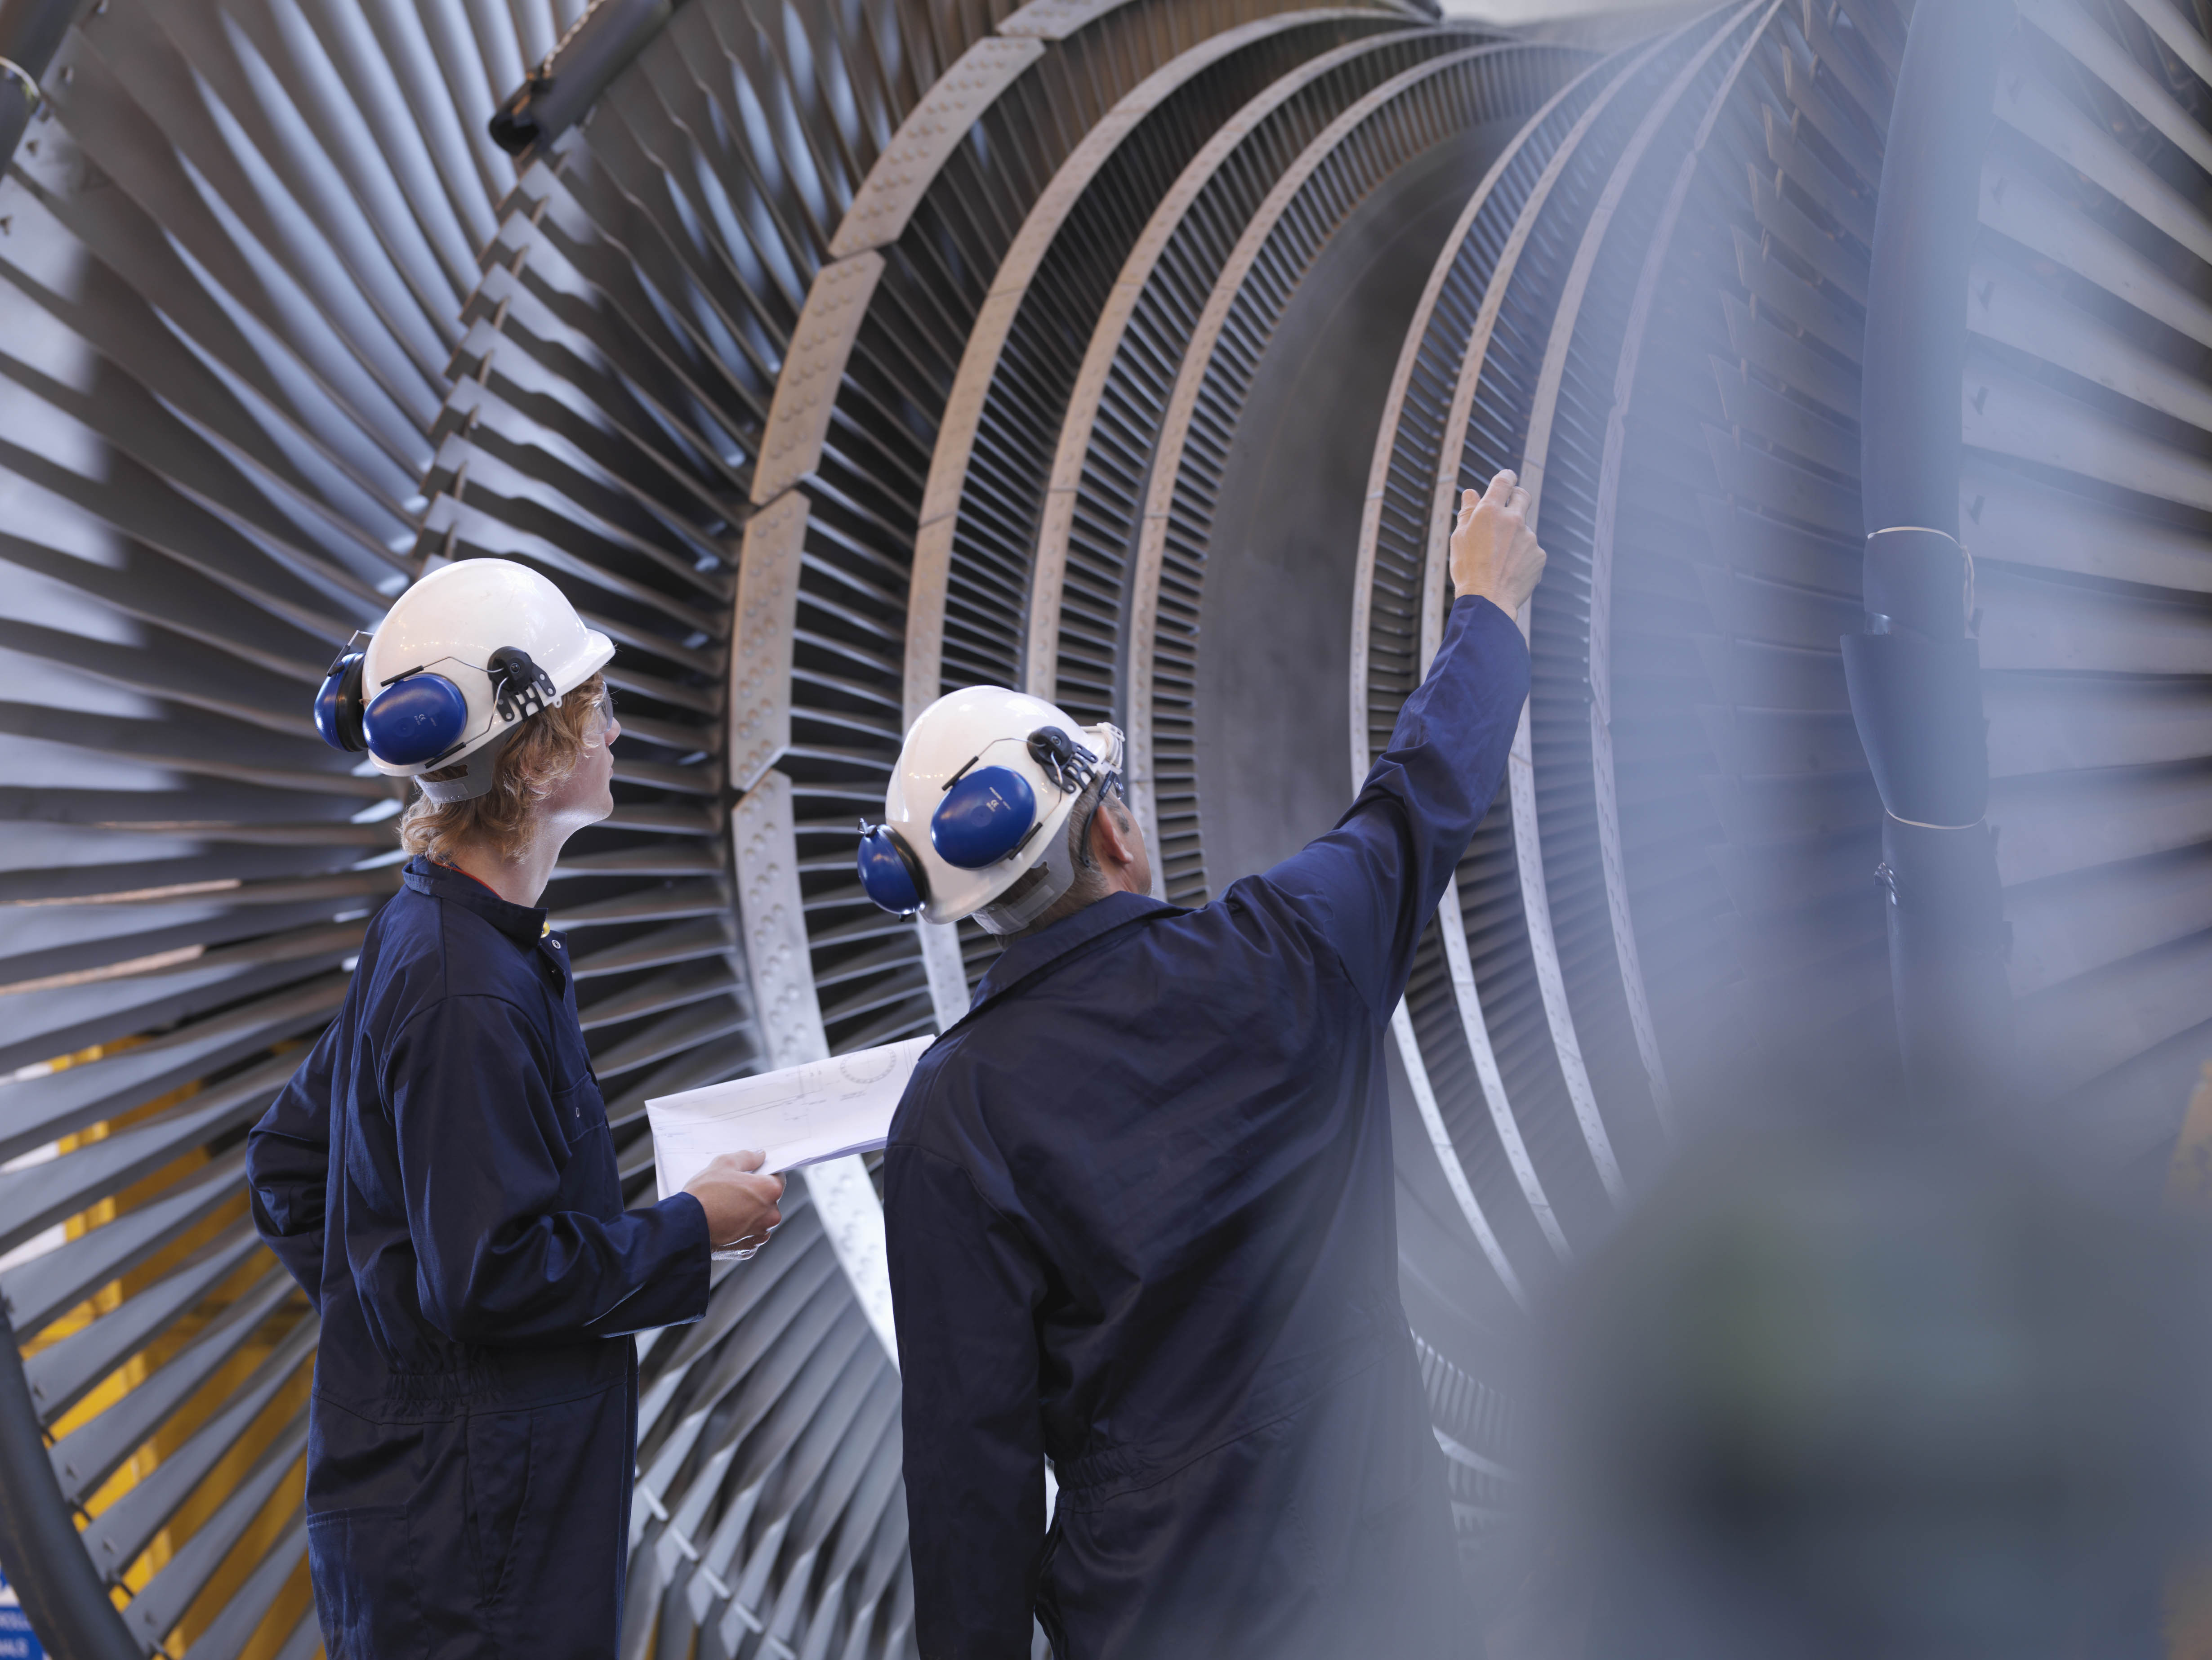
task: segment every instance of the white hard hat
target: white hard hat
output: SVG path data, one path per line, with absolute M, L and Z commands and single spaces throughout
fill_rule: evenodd
M 421 782 L 425 794 L 441 803 L 475 798 L 489 788 L 496 755 L 522 721 L 553 705 L 610 661 L 614 648 L 605 635 L 588 629 L 562 593 L 543 575 L 513 561 L 487 558 L 457 562 L 428 574 L 401 594 L 363 648 L 358 639 L 332 663 L 314 704 L 315 724 L 326 741 L 341 749 L 368 751 L 377 770 L 391 777 L 411 777 L 468 762 L 469 772 L 459 780 Z
M 1085 728 L 1047 701 L 1001 687 L 983 685 L 948 694 L 924 710 L 910 728 L 887 792 L 884 824 L 864 827 L 857 866 L 870 897 L 885 909 L 943 923 L 973 914 L 991 932 L 1007 934 L 1027 926 L 1068 891 L 1077 872 L 1066 847 L 1066 818 L 1091 781 L 1102 773 L 1117 779 L 1123 763 L 1123 734 L 1109 724 Z

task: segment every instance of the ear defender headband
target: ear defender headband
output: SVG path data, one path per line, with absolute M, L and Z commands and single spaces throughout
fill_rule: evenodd
M 993 744 L 955 773 L 931 819 L 931 843 L 939 856 L 958 870 L 981 870 L 1018 854 L 1037 833 L 1048 813 L 1041 813 L 1030 781 L 1009 767 L 978 765 Z M 896 828 L 863 824 L 856 867 L 870 899 L 894 915 L 908 915 L 921 912 L 928 898 L 927 875 L 921 860 Z M 1040 727 L 1023 739 L 1004 739 L 997 742 L 1023 742 L 1030 756 L 1063 797 L 1080 794 L 1098 771 L 1099 757 L 1056 727 Z
M 422 665 L 388 678 L 372 697 L 364 691 L 365 637 L 357 634 L 330 666 L 313 705 L 315 725 L 325 742 L 343 751 L 368 752 L 388 765 L 432 767 L 468 739 L 467 696 L 452 679 Z M 501 720 L 513 723 L 536 715 L 559 702 L 550 677 L 520 647 L 496 650 L 484 670 L 491 683 L 495 710 Z M 505 745 L 500 741 L 469 757 L 467 776 L 440 784 L 417 778 L 426 795 L 441 804 L 477 797 L 490 788 L 492 760 Z

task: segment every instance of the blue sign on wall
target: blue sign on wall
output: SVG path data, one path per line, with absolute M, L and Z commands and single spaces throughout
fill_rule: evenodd
M 5 1578 L 4 1571 L 0 1571 L 0 1660 L 44 1660 L 45 1651 L 21 1608 L 16 1593 Z

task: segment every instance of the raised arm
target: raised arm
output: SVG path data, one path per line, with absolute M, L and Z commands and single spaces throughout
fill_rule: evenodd
M 1451 873 L 1499 787 L 1529 686 L 1528 651 L 1515 619 L 1541 576 L 1546 556 L 1524 521 L 1528 496 L 1510 471 L 1496 476 L 1486 492 L 1464 491 L 1451 538 L 1451 572 L 1456 599 L 1430 673 L 1401 709 L 1388 748 L 1375 762 L 1355 801 L 1335 828 L 1260 879 L 1310 921 L 1334 947 L 1376 1019 L 1386 1018 L 1403 993 L 1415 949 Z
M 561 1174 L 572 1152 L 538 1034 L 520 1008 L 500 997 L 449 995 L 414 1016 L 394 1040 L 384 1073 L 385 1098 L 394 1123 L 403 1190 L 425 1316 L 455 1341 L 482 1345 L 529 1345 L 617 1335 L 695 1320 L 703 1312 L 709 1282 L 708 1223 L 700 1200 L 687 1193 L 609 1219 L 586 1211 L 559 1209 Z
M 1036 1314 L 1044 1293 L 1044 1275 L 1023 1233 L 981 1199 L 964 1170 L 933 1153 L 894 1142 L 885 1153 L 885 1218 L 903 1390 L 904 1454 L 917 1633 L 922 1654 L 970 1660 L 1028 1660 L 1046 1529 Z

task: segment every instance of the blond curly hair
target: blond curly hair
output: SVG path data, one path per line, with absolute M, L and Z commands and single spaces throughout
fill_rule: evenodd
M 595 714 L 605 690 L 605 677 L 595 674 L 564 696 L 560 703 L 526 722 L 496 759 L 492 788 L 478 798 L 441 806 L 415 789 L 399 824 L 400 839 L 407 852 L 448 863 L 464 843 L 488 844 L 503 860 L 518 860 L 528 848 L 530 818 L 537 804 L 572 772 L 589 749 L 595 746 Z M 426 775 L 439 782 L 463 775 L 465 765 L 456 765 Z

